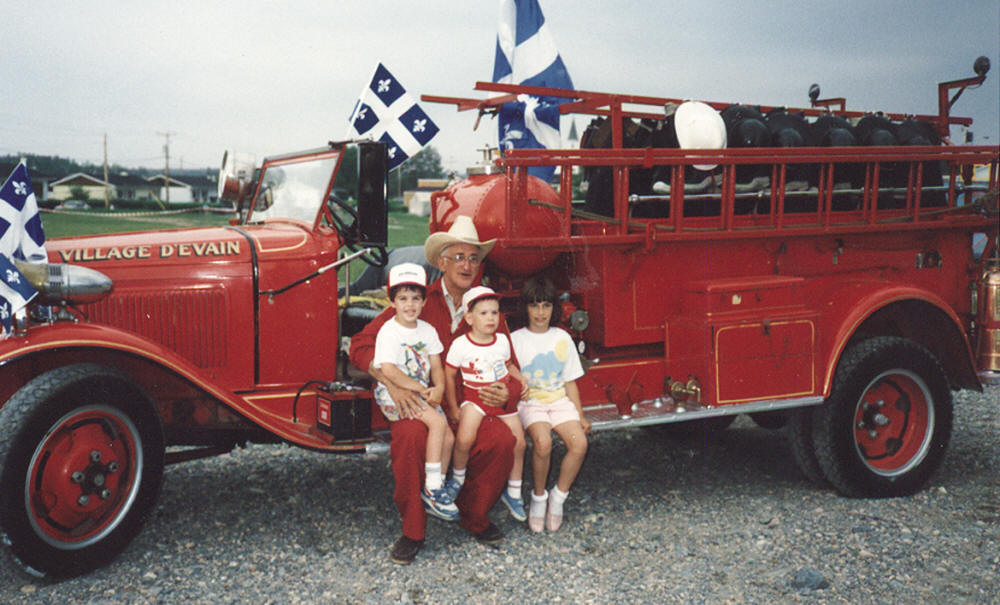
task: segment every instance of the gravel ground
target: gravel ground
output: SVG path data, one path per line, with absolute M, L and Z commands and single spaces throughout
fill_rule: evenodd
M 142 533 L 110 566 L 77 579 L 52 584 L 23 574 L 6 553 L 0 557 L 0 603 L 330 603 L 547 602 L 748 603 L 1000 603 L 1000 386 L 981 394 L 962 391 L 957 397 L 955 431 L 944 463 L 927 489 L 913 497 L 881 500 L 847 499 L 809 484 L 794 466 L 783 433 L 758 428 L 745 418 L 712 437 L 668 438 L 643 429 L 594 434 L 587 461 L 568 503 L 566 523 L 557 534 L 536 535 L 511 519 L 500 504 L 492 515 L 508 537 L 497 549 L 479 545 L 456 525 L 430 519 L 426 544 L 413 566 L 390 564 L 387 551 L 399 534 L 387 454 L 342 458 L 281 446 L 254 446 L 228 455 L 168 467 L 160 501 Z

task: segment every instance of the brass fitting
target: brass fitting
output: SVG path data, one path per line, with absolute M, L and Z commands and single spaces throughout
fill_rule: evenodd
M 700 405 L 702 389 L 697 379 L 689 375 L 686 383 L 668 377 L 665 381 L 666 389 L 670 395 L 677 403 L 676 411 L 681 412 L 686 410 L 683 404 L 687 402 L 692 402 Z

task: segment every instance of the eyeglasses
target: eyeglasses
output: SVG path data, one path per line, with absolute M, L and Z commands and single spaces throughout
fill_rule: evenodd
M 459 253 L 451 255 L 442 254 L 441 257 L 452 261 L 459 264 L 466 262 L 473 266 L 477 266 L 482 262 L 482 258 L 478 255 L 474 254 L 470 255 L 466 255 Z

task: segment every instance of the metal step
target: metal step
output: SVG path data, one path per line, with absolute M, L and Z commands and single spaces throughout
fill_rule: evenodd
M 761 401 L 712 407 L 703 407 L 690 403 L 679 409 L 672 398 L 658 398 L 632 404 L 629 414 L 621 414 L 614 404 L 606 404 L 585 408 L 584 413 L 591 422 L 593 431 L 625 428 L 694 420 L 704 418 L 770 411 L 821 404 L 823 397 L 814 396 L 790 399 Z

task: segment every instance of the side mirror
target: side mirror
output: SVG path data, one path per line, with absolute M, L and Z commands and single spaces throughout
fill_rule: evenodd
M 358 143 L 359 161 L 358 190 L 358 219 L 359 243 L 363 246 L 385 246 L 387 242 L 388 203 L 387 198 L 388 163 L 387 145 L 382 142 L 372 141 Z

